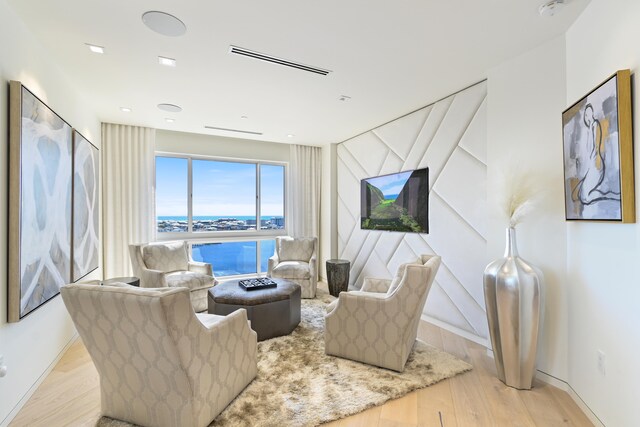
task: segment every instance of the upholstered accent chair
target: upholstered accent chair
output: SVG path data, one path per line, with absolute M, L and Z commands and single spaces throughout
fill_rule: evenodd
M 175 242 L 163 242 L 140 244 L 130 244 L 129 249 L 132 266 L 135 275 L 140 278 L 140 286 L 144 288 L 187 287 L 191 292 L 191 300 L 195 311 L 200 313 L 208 309 L 207 290 L 217 283 L 213 273 L 211 264 L 193 261 L 189 256 L 187 243 L 183 241 Z
M 299 284 L 302 290 L 301 298 L 315 298 L 317 286 L 317 254 L 318 240 L 314 237 L 293 238 L 289 237 L 276 237 L 275 248 L 275 253 L 268 261 L 268 277 L 280 278 L 289 280 Z
M 422 255 L 414 262 L 403 264 L 399 267 L 393 280 L 365 278 L 361 291 L 342 292 L 337 300 L 328 305 L 325 320 L 325 353 L 397 371 L 402 372 L 416 339 L 419 322 L 429 291 L 440 264 L 440 257 L 433 255 Z
M 193 313 L 188 288 L 140 288 L 122 284 L 103 286 L 92 284 L 72 284 L 60 288 L 63 300 L 100 376 L 101 406 L 102 415 L 138 425 L 164 427 L 189 426 L 202 427 L 207 425 L 253 380 L 257 372 L 257 335 L 250 328 L 245 310 L 238 310 L 226 316 Z

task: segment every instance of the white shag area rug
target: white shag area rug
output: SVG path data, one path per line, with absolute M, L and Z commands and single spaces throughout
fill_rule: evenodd
M 247 426 L 273 427 L 294 426 L 313 426 L 346 417 L 378 405 L 471 369 L 471 365 L 447 353 L 430 346 L 418 340 L 407 362 L 404 372 L 400 373 L 348 360 L 326 355 L 324 351 L 324 322 L 325 306 L 335 298 L 319 288 L 317 298 L 312 300 L 302 300 L 301 323 L 292 334 L 258 343 L 258 374 L 251 384 L 212 422 L 210 426 L 242 427 Z M 130 427 L 131 424 L 103 417 L 97 422 L 97 427 Z

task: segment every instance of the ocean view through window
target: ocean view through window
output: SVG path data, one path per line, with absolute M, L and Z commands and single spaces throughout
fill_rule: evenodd
M 266 272 L 268 259 L 274 253 L 274 241 L 264 236 L 285 235 L 285 165 L 258 161 L 231 161 L 192 156 L 180 156 L 157 154 L 156 159 L 156 224 L 159 240 L 176 239 L 188 240 L 191 244 L 193 259 L 212 263 L 216 276 L 250 275 Z M 233 241 L 233 236 L 239 236 L 239 241 Z M 219 235 L 223 241 L 215 241 Z M 255 236 L 256 240 L 251 240 L 250 236 Z
M 260 256 L 260 262 L 257 264 L 257 252 L 258 246 L 256 241 L 224 242 L 196 244 L 192 244 L 192 256 L 195 261 L 206 262 L 212 264 L 214 274 L 218 277 L 241 275 L 247 275 L 259 273 L 266 273 L 268 266 L 268 259 L 274 254 L 275 244 L 275 240 L 259 240 Z M 258 265 L 260 269 L 258 272 Z

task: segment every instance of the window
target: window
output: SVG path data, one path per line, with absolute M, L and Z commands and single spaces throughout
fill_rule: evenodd
M 184 158 L 162 157 L 156 157 L 156 211 L 158 232 L 188 232 L 188 160 Z
M 193 176 L 193 232 L 200 232 L 230 230 L 255 230 L 257 210 L 256 199 L 256 164 L 199 160 L 192 160 Z
M 267 272 L 269 259 L 274 253 L 275 241 L 272 236 L 285 234 L 285 168 L 284 164 L 256 162 L 237 162 L 197 157 L 156 155 L 156 196 L 158 240 L 184 239 L 190 242 L 193 260 L 211 263 L 216 277 L 263 274 Z
M 214 236 L 222 233 L 226 235 L 254 233 L 283 234 L 285 226 L 285 169 L 284 165 L 255 162 L 234 162 L 199 158 L 156 156 L 156 191 L 157 229 L 159 233 L 168 237 L 169 233 L 188 233 L 193 237 Z

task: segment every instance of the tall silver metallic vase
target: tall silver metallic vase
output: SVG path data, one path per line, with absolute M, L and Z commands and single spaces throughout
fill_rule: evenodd
M 508 228 L 506 249 L 504 258 L 494 261 L 487 266 L 484 273 L 484 288 L 487 317 L 498 377 L 507 385 L 519 389 L 531 389 L 535 371 L 538 334 L 542 322 L 543 304 L 543 273 L 536 267 L 531 265 L 518 256 L 516 244 L 516 228 Z

